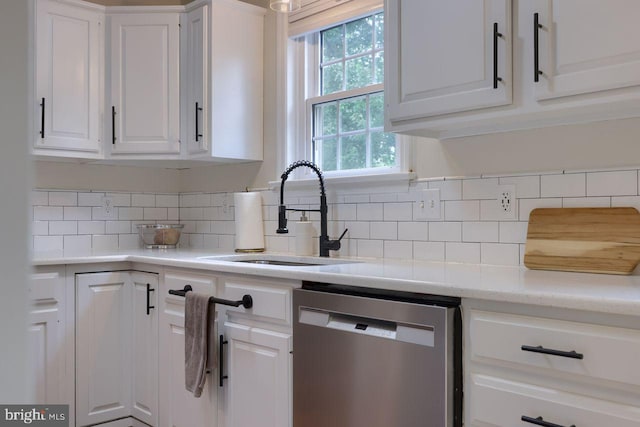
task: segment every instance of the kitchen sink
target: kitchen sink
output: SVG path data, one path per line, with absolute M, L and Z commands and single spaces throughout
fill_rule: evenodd
M 243 255 L 221 256 L 215 256 L 199 257 L 200 260 L 222 261 L 243 263 L 261 265 L 269 265 L 282 266 L 301 267 L 344 264 L 356 263 L 357 261 L 346 260 L 333 258 L 312 257 L 290 256 L 266 255 Z

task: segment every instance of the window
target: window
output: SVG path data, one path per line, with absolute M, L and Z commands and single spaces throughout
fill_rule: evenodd
M 297 122 L 306 125 L 306 130 L 295 135 L 300 141 L 295 157 L 313 160 L 328 176 L 396 172 L 401 170 L 400 144 L 396 135 L 384 132 L 384 12 L 377 12 L 291 40 L 303 54 L 305 67 L 297 66 L 296 71 L 305 75 L 297 81 L 304 85 L 303 96 L 304 100 L 295 107 L 304 112 L 305 117 Z

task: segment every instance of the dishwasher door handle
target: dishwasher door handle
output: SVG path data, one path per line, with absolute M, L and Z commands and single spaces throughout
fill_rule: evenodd
M 434 327 L 427 325 L 411 325 L 398 323 L 391 321 L 361 317 L 353 315 L 332 312 L 314 308 L 305 307 L 301 307 L 299 311 L 299 323 L 324 328 L 367 336 L 411 343 L 426 346 L 434 347 L 435 337 L 435 331 Z

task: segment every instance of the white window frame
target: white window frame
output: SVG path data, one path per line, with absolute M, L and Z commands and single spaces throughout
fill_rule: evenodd
M 300 159 L 313 160 L 312 144 L 313 132 L 313 105 L 324 102 L 375 93 L 384 90 L 384 84 L 377 84 L 323 96 L 319 94 L 320 66 L 320 31 L 351 21 L 384 11 L 381 4 L 379 8 L 366 10 L 357 15 L 331 22 L 324 22 L 322 26 L 306 34 L 288 39 L 287 60 L 288 79 L 287 86 L 287 140 L 285 152 L 287 164 Z M 356 182 L 360 180 L 369 182 L 377 176 L 386 181 L 397 179 L 406 181 L 412 177 L 410 161 L 410 153 L 412 149 L 409 137 L 396 134 L 396 166 L 332 171 L 322 171 L 327 180 L 336 179 L 340 182 Z M 290 179 L 313 179 L 312 171 L 299 167 Z

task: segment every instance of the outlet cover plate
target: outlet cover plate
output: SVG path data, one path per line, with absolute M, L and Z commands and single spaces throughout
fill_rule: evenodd
M 515 185 L 507 184 L 509 185 L 498 185 L 497 203 L 498 205 L 497 207 L 501 217 L 501 220 L 517 220 L 517 208 L 516 189 Z
M 415 221 L 437 220 L 441 218 L 441 210 L 440 189 L 424 189 L 419 192 L 414 205 L 414 213 L 413 217 Z

